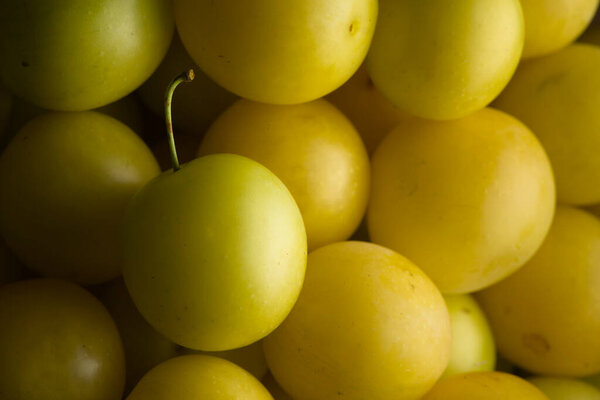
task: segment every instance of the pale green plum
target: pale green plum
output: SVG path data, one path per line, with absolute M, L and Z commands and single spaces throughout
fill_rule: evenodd
M 407 112 L 423 118 L 438 119 L 455 119 L 471 113 L 486 106 L 501 92 L 512 76 L 520 59 L 524 37 L 524 26 L 522 12 L 519 0 L 380 0 L 380 12 L 376 30 L 367 60 L 370 75 L 376 86 L 394 105 Z
M 557 51 L 574 41 L 585 29 L 592 20 L 598 7 L 598 0 L 521 0 L 525 23 L 525 39 L 523 53 L 523 58 L 530 58 L 543 56 Z
M 120 0 L 65 0 L 47 1 L 25 0 L 18 1 L 2 0 L 0 4 L 0 76 L 15 94 L 41 107 L 54 110 L 77 111 L 93 109 L 115 101 L 133 91 L 149 77 L 159 64 L 166 52 L 173 34 L 174 27 L 172 6 L 169 0 L 124 1 Z
M 116 277 L 121 273 L 121 262 L 119 256 L 119 233 L 122 217 L 131 198 L 141 187 L 160 172 L 156 161 L 150 151 L 138 136 L 121 122 L 97 112 L 55 112 L 38 116 L 22 128 L 0 157 L 0 229 L 7 243 L 27 266 L 46 276 L 66 278 L 85 284 L 103 283 Z
M 122 345 L 117 328 L 106 309 L 88 292 L 73 283 L 51 279 L 37 279 L 11 283 L 0 288 L 0 377 L 0 398 L 8 400 L 121 400 L 125 378 L 125 364 Z
M 256 162 L 238 155 L 218 154 L 198 158 L 182 166 L 180 170 L 165 172 L 145 186 L 134 198 L 127 213 L 122 236 L 124 279 L 134 302 L 142 314 L 156 330 L 180 345 L 197 350 L 214 351 L 227 350 L 248 345 L 267 335 L 280 324 L 290 311 L 300 292 L 306 266 L 306 235 L 300 211 L 286 187 L 271 171 Z
M 266 388 L 253 376 L 241 368 L 230 362 L 220 358 L 203 355 L 188 355 L 171 359 L 161 364 L 146 374 L 135 388 L 127 400 L 246 400 L 274 400 Z
M 277 104 L 297 104 L 317 99 L 336 89 L 352 76 L 364 59 L 369 48 L 377 18 L 378 0 L 256 0 L 250 1 L 228 0 L 176 0 L 174 4 L 177 29 L 184 45 L 191 56 L 205 73 L 225 88 L 245 98 L 261 102 Z
M 452 348 L 449 363 L 443 375 L 445 377 L 462 373 L 478 371 L 491 371 L 495 369 L 496 350 L 493 336 L 485 315 L 473 297 L 469 295 L 445 295 L 444 297 L 450 317 L 452 330 Z
M 134 305 L 121 278 L 117 278 L 100 289 L 99 298 L 106 307 L 113 318 L 119 331 L 123 344 L 126 363 L 126 378 L 125 393 L 129 393 L 146 372 L 162 362 L 177 355 L 178 346 L 154 330 L 144 319 Z
M 600 391 L 590 384 L 576 379 L 561 378 L 553 377 L 534 377 L 527 380 L 539 389 L 547 395 L 550 400 L 600 400 Z
M 218 115 L 236 100 L 237 96 L 218 85 L 199 69 L 195 68 L 195 79 L 191 82 L 178 88 L 172 112 L 174 126 L 184 133 L 187 133 L 196 137 L 200 137 Z M 186 69 L 196 65 L 184 48 L 178 35 L 175 35 L 165 58 L 154 73 L 138 90 L 143 103 L 159 116 L 164 117 L 164 97 L 165 89 L 174 76 Z

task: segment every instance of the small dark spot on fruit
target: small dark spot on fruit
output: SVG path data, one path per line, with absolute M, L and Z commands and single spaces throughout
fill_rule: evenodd
M 224 55 L 218 55 L 218 59 L 219 58 L 223 59 L 224 57 Z
M 413 291 L 415 291 L 415 289 L 416 289 L 414 284 L 410 283 L 410 286 Z
M 374 88 L 375 86 L 375 85 L 373 81 L 370 77 L 368 77 L 367 82 L 367 86 L 370 88 Z
M 339 391 L 337 393 L 338 396 L 342 396 L 343 394 L 343 392 Z
M 352 33 L 353 33 L 354 28 L 354 24 L 352 24 L 354 23 L 350 24 L 349 28 L 349 32 Z
M 530 333 L 522 335 L 522 340 L 525 347 L 532 351 L 535 355 L 540 356 L 544 356 L 550 351 L 551 347 L 547 339 L 543 336 L 539 334 L 535 333 Z
M 28 67 L 31 65 L 26 61 L 22 61 L 21 64 L 23 67 Z
M 464 307 L 460 310 L 463 312 L 467 314 L 470 314 L 471 312 L 471 310 L 465 307 Z

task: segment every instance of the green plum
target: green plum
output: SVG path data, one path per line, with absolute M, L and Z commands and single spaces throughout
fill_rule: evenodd
M 126 400 L 261 400 L 273 400 L 266 388 L 255 378 L 250 374 L 234 364 L 220 358 L 203 355 L 190 355 L 174 358 L 161 364 L 146 374 Z
M 173 106 L 173 124 L 183 132 L 199 138 L 220 113 L 235 101 L 237 97 L 212 81 L 208 76 L 196 69 L 196 76 L 193 82 L 178 89 L 178 101 Z M 167 54 L 160 65 L 154 73 L 138 90 L 141 99 L 145 105 L 158 115 L 164 116 L 164 92 L 172 77 L 184 70 L 196 65 L 187 53 L 178 35 L 175 35 Z
M 169 0 L 124 1 L 120 0 L 63 0 L 47 1 L 25 0 L 0 0 L 0 76 L 15 94 L 41 107 L 54 110 L 81 111 L 96 108 L 112 102 L 130 93 L 143 83 L 157 67 L 167 51 L 174 29 L 172 5 Z
M 123 235 L 124 278 L 133 300 L 142 314 L 157 330 L 176 343 L 192 349 L 212 351 L 232 349 L 250 344 L 264 337 L 279 325 L 287 315 L 298 297 L 303 281 L 306 263 L 306 236 L 301 214 L 289 191 L 273 173 L 258 163 L 237 155 L 217 154 L 194 159 L 177 171 L 168 171 L 153 180 L 134 196 L 127 213 Z
M 271 104 L 294 104 L 307 102 L 323 96 L 334 90 L 348 80 L 359 67 L 366 55 L 373 35 L 377 18 L 378 0 L 256 0 L 250 1 L 228 0 L 175 0 L 174 5 L 177 30 L 187 51 L 205 73 L 225 88 L 247 99 Z
M 0 399 L 12 400 L 121 400 L 125 376 L 125 367 L 122 344 L 116 327 L 105 307 L 88 292 L 73 283 L 51 279 L 37 279 L 11 283 L 0 288 L 0 377 Z
M 108 310 L 115 322 L 123 342 L 126 364 L 126 379 L 125 392 L 129 393 L 146 372 L 162 362 L 177 355 L 179 347 L 154 330 L 144 319 L 134 305 L 121 278 L 118 278 L 99 289 L 99 298 Z
M 27 266 L 46 276 L 68 278 L 83 284 L 101 283 L 117 277 L 121 272 L 119 253 L 119 232 L 122 216 L 131 197 L 147 182 L 160 173 L 158 165 L 151 152 L 139 137 L 121 122 L 97 112 L 56 112 L 38 116 L 22 128 L 0 157 L 0 230 L 7 243 Z
M 416 116 L 429 119 L 446 120 L 463 117 L 486 106 L 499 94 L 509 81 L 515 70 L 520 59 L 524 41 L 524 23 L 519 0 L 379 0 L 380 11 L 376 30 L 367 60 L 369 73 L 376 87 L 397 107 Z
M 488 322 L 483 312 L 473 297 L 467 294 L 459 295 L 445 295 L 444 299 L 449 312 L 452 329 L 452 348 L 449 363 L 442 377 L 447 377 L 461 373 L 480 371 L 491 371 L 495 369 L 496 350 L 493 336 Z

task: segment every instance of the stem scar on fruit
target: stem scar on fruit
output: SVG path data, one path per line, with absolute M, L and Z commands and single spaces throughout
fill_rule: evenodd
M 165 96 L 165 118 L 168 135 L 169 149 L 174 172 L 178 171 L 180 167 L 175 144 L 172 121 L 171 108 L 173 95 L 176 88 L 181 82 L 190 82 L 194 80 L 195 74 L 193 69 L 188 69 L 177 76 L 172 80 L 167 89 Z

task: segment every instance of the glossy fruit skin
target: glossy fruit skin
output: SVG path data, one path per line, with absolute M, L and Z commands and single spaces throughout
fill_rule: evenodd
M 413 119 L 401 125 L 382 141 L 372 158 L 371 195 L 367 217 L 370 236 L 373 242 L 386 246 L 403 254 L 425 271 L 445 294 L 468 293 L 490 285 L 509 275 L 522 266 L 540 246 L 550 226 L 555 206 L 554 182 L 548 158 L 534 135 L 520 122 L 504 113 L 488 108 L 460 120 L 440 122 Z
M 283 106 L 263 104 L 246 100 L 238 101 L 215 121 L 206 134 L 199 150 L 199 155 L 215 153 L 230 153 L 242 155 L 260 163 L 277 175 L 290 191 L 301 211 L 306 229 L 309 251 L 327 244 L 348 239 L 357 228 L 366 210 L 369 192 L 370 169 L 368 156 L 359 135 L 348 119 L 326 100 L 321 99 L 309 103 Z
M 257 0 L 250 2 L 241 2 L 237 0 L 221 0 L 217 2 L 209 0 L 176 0 L 174 4 L 177 29 L 187 51 L 205 73 L 224 88 L 245 98 L 266 103 L 283 104 L 293 104 L 311 101 L 323 96 L 341 86 L 359 67 L 366 55 L 374 30 L 378 12 L 377 0 L 296 0 L 283 2 L 276 0 Z
M 353 76 L 343 85 L 325 98 L 340 109 L 351 121 L 355 126 L 361 137 L 369 154 L 373 152 L 382 139 L 401 122 L 413 117 L 396 107 L 380 93 L 369 76 L 364 62 Z
M 263 166 L 247 158 L 230 154 L 219 154 L 199 158 L 184 165 L 178 172 L 167 171 L 149 183 L 134 197 L 126 217 L 122 236 L 124 279 L 133 300 L 141 313 L 155 329 L 176 343 L 189 348 L 208 351 L 227 350 L 248 345 L 262 338 L 275 329 L 288 314 L 296 300 L 302 285 L 306 264 L 306 236 L 300 212 L 289 192 L 277 177 Z
M 151 369 L 162 362 L 177 355 L 178 346 L 154 330 L 143 318 L 135 306 L 128 293 L 121 277 L 101 287 L 99 298 L 110 313 L 117 327 L 122 340 L 126 363 L 126 376 L 125 393 L 128 394 L 142 377 L 146 373 Z
M 592 20 L 599 4 L 599 0 L 521 0 L 525 23 L 525 39 L 523 51 L 523 58 L 531 58 L 546 55 L 557 51 L 571 43 L 582 33 Z
M 164 101 L 165 91 L 172 79 L 186 69 L 193 68 L 195 73 L 194 81 L 178 86 L 172 106 L 172 117 L 176 132 L 200 137 L 221 112 L 233 103 L 238 97 L 218 85 L 203 73 L 187 53 L 178 35 L 174 35 L 173 41 L 163 61 L 152 75 L 137 91 L 144 104 L 160 117 L 164 119 Z
M 388 249 L 367 242 L 341 242 L 322 247 L 309 254 L 306 280 L 300 296 L 292 312 L 279 328 L 264 340 L 265 355 L 271 372 L 284 390 L 295 400 L 339 399 L 402 400 L 415 400 L 427 392 L 443 372 L 448 361 L 451 338 L 450 322 L 444 300 L 435 286 L 421 270 L 404 257 Z
M 600 400 L 600 391 L 590 384 L 574 379 L 547 377 L 534 377 L 532 378 L 528 378 L 528 381 L 533 384 L 546 394 L 550 400 Z
M 551 400 L 533 385 L 525 380 L 513 375 L 499 372 L 473 372 L 471 373 L 456 375 L 446 379 L 440 380 L 428 394 L 421 399 L 424 400 L 505 400 L 509 399 L 514 400 Z
M 172 6 L 168 0 L 123 1 L 119 0 L 60 0 L 45 2 L 30 0 L 15 1 L 1 0 L 0 8 L 0 76 L 15 94 L 43 108 L 66 111 L 81 111 L 96 108 L 115 101 L 133 91 L 147 79 L 158 65 L 167 51 L 174 29 Z
M 600 158 L 596 156 L 600 151 L 600 136 L 596 134 L 600 127 L 600 77 L 596 74 L 600 66 L 600 47 L 582 44 L 574 44 L 556 53 L 545 57 L 524 62 L 519 68 L 511 82 L 493 105 L 516 117 L 532 129 L 546 150 L 552 163 L 556 179 L 558 201 L 566 204 L 579 205 L 600 203 L 600 186 L 589 183 L 600 181 Z
M 543 245 L 532 259 L 520 270 L 505 280 L 477 294 L 479 302 L 488 317 L 500 353 L 511 362 L 534 373 L 558 376 L 586 376 L 600 371 L 600 344 L 597 339 L 600 334 L 600 296 L 597 289 L 600 284 L 600 221 L 589 213 L 566 206 L 559 206 L 552 227 Z
M 73 283 L 51 279 L 38 279 L 11 283 L 0 288 L 0 384 L 0 399 L 53 400 L 121 400 L 125 376 L 125 368 L 122 345 L 117 329 L 105 308 L 89 293 Z
M 523 19 L 519 0 L 465 0 L 453 1 L 437 0 L 424 2 L 419 0 L 380 0 L 380 10 L 376 30 L 367 60 L 368 71 L 377 88 L 396 106 L 402 110 L 423 118 L 443 120 L 463 117 L 488 105 L 503 89 L 515 71 L 521 55 L 524 33 Z
M 103 283 L 121 274 L 119 254 L 119 234 L 121 221 L 128 203 L 137 191 L 160 172 L 157 163 L 150 151 L 138 136 L 123 124 L 112 118 L 96 112 L 83 112 L 79 113 L 55 112 L 39 116 L 22 128 L 0 157 L 0 229 L 7 243 L 27 266 L 46 276 L 65 278 L 84 284 Z
M 495 369 L 496 349 L 493 336 L 486 317 L 474 298 L 470 295 L 445 295 L 444 299 L 449 312 L 452 329 L 452 348 L 449 363 L 442 377 L 446 378 L 456 374 L 479 371 L 491 371 Z
M 145 375 L 130 395 L 126 400 L 194 400 L 198 399 L 223 400 L 274 400 L 259 381 L 246 371 L 232 363 L 220 358 L 203 355 L 188 355 L 174 358 L 162 363 Z

